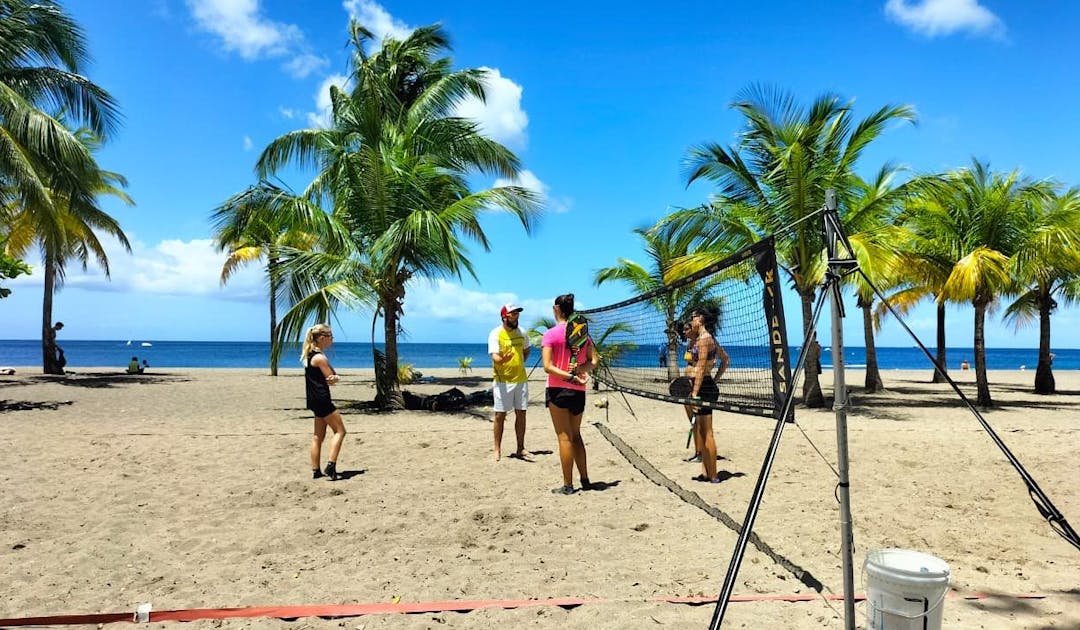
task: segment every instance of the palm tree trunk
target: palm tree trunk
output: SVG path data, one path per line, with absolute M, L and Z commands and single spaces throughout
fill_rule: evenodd
M 974 332 L 974 354 L 977 388 L 977 404 L 982 407 L 989 407 L 993 405 L 988 384 L 985 355 L 985 313 L 986 305 L 979 301 L 974 302 L 975 311 Z
M 876 356 L 876 349 L 873 330 L 873 320 L 870 302 L 864 302 L 860 299 L 859 305 L 863 312 L 863 321 L 866 362 L 866 370 L 864 388 L 866 393 L 874 393 L 884 389 Z
M 392 409 L 404 409 L 404 402 L 398 386 L 398 370 L 397 327 L 398 311 L 395 305 L 384 306 L 384 331 L 385 357 L 384 361 L 385 379 L 385 386 L 379 406 Z
M 269 292 L 269 329 L 271 349 L 270 368 L 270 376 L 278 376 L 278 353 L 273 350 L 276 343 L 277 313 L 276 299 L 277 281 L 275 276 L 278 261 L 272 257 L 268 262 Z
M 945 312 L 944 303 L 937 303 L 937 350 L 936 361 L 941 370 L 935 369 L 931 383 L 939 383 L 946 382 L 947 369 L 946 354 Z
M 1040 327 L 1038 364 L 1035 377 L 1035 394 L 1053 394 L 1057 391 L 1052 369 L 1052 360 L 1050 354 L 1050 318 L 1053 301 L 1049 294 L 1045 293 L 1039 298 L 1039 321 Z
M 55 289 L 55 268 L 50 262 L 46 261 L 44 267 L 44 285 L 42 319 L 43 374 L 60 374 L 64 373 L 57 363 L 57 353 L 55 341 L 55 333 L 52 322 L 53 301 Z
M 804 368 L 803 401 L 808 408 L 821 408 L 825 406 L 825 400 L 819 383 L 820 363 L 820 344 L 816 341 L 816 334 L 802 351 L 807 353 Z M 804 337 L 804 341 L 812 324 L 814 292 L 812 288 L 807 294 L 800 293 Z

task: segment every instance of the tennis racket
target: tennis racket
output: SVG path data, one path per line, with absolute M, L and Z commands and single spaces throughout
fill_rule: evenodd
M 588 321 L 584 316 L 577 313 L 572 313 L 566 322 L 565 337 L 565 342 L 570 352 L 570 358 L 568 370 L 572 376 L 568 380 L 572 381 L 578 364 L 578 355 L 581 350 L 590 341 L 588 326 Z

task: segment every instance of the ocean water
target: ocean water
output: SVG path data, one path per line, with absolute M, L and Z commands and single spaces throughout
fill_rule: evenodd
M 253 368 L 267 367 L 269 358 L 269 344 L 265 342 L 218 342 L 158 341 L 138 342 L 61 340 L 69 368 L 114 366 L 125 369 L 132 356 L 147 360 L 151 367 Z M 399 343 L 399 361 L 420 368 L 457 368 L 461 358 L 471 357 L 473 369 L 485 369 L 489 364 L 485 343 Z M 0 340 L 0 366 L 41 366 L 41 342 L 36 340 Z M 1034 369 L 1037 364 L 1038 349 L 992 348 L 986 350 L 988 369 L 999 370 Z M 878 347 L 877 352 L 880 369 L 930 369 L 930 362 L 917 347 Z M 341 343 L 333 344 L 328 354 L 336 368 L 371 368 L 373 364 L 371 343 Z M 1054 349 L 1054 369 L 1080 369 L 1080 349 Z M 649 347 L 632 351 L 624 358 L 642 366 L 656 365 L 657 349 Z M 948 348 L 947 358 L 950 369 L 957 369 L 963 360 L 973 361 L 974 355 L 971 348 Z M 854 370 L 865 366 L 865 348 L 848 346 L 845 350 L 845 364 Z M 282 368 L 300 367 L 297 348 L 288 348 L 280 364 Z M 826 347 L 822 357 L 823 367 L 831 367 L 830 352 Z M 534 352 L 530 364 L 539 361 L 539 352 Z M 799 350 L 793 349 L 793 366 Z

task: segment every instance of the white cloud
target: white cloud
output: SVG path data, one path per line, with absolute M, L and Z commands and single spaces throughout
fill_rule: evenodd
M 253 140 L 248 136 L 243 136 L 243 147 L 245 151 L 250 151 L 253 147 Z
M 113 237 L 101 239 L 109 261 L 111 280 L 93 263 L 85 272 L 77 263 L 67 265 L 64 286 L 92 291 L 138 293 L 142 294 L 218 296 L 231 300 L 264 301 L 267 297 L 260 263 L 253 263 L 236 271 L 223 288 L 220 283 L 220 274 L 227 254 L 218 250 L 211 239 L 197 239 L 186 241 L 175 239 L 165 240 L 150 246 L 135 239 L 131 239 L 132 251 L 129 255 Z M 13 284 L 40 286 L 43 277 L 40 260 L 30 261 L 34 273 L 9 281 Z
M 307 118 L 310 125 L 314 127 L 326 128 L 330 126 L 331 110 L 330 88 L 332 85 L 340 88 L 345 88 L 348 82 L 348 78 L 344 75 L 334 74 L 323 80 L 315 94 L 316 111 L 307 113 Z
M 260 14 L 258 0 L 188 0 L 187 4 L 199 26 L 205 30 L 219 36 L 226 50 L 237 53 L 246 60 L 254 60 L 266 55 L 275 56 L 283 54 L 291 47 L 302 40 L 302 32 L 294 25 L 273 22 Z
M 1003 37 L 1005 30 L 1004 23 L 999 17 L 975 0 L 925 0 L 910 2 L 906 0 L 887 0 L 885 7 L 886 15 L 893 20 L 927 37 L 947 36 L 957 32 L 966 32 L 976 35 L 985 35 L 993 37 Z
M 293 119 L 297 114 L 296 110 L 289 108 L 279 107 L 279 112 L 284 118 L 289 119 Z
M 414 29 L 392 16 L 379 4 L 370 0 L 345 0 L 343 6 L 350 16 L 374 34 L 373 46 L 378 47 L 381 43 L 386 37 L 401 40 L 409 36 Z
M 418 318 L 455 321 L 497 321 L 500 305 L 518 300 L 517 295 L 510 293 L 487 293 L 469 290 L 445 280 L 413 280 L 407 285 L 406 315 L 414 320 Z
M 460 103 L 456 109 L 456 115 L 477 121 L 483 133 L 492 139 L 516 148 L 523 148 L 527 142 L 526 130 L 529 118 L 521 106 L 523 88 L 511 80 L 503 77 L 498 69 L 480 68 L 488 72 L 485 83 L 486 101 L 482 102 L 478 99 L 471 97 Z
M 260 0 L 187 0 L 187 5 L 196 23 L 201 29 L 217 36 L 226 51 L 238 53 L 243 59 L 250 61 L 267 57 L 292 57 L 283 67 L 291 75 L 300 79 L 329 63 L 324 59 L 310 53 L 301 29 L 295 25 L 273 21 L 264 15 L 260 7 Z
M 406 286 L 405 317 L 404 322 L 407 328 L 416 325 L 429 330 L 444 330 L 462 338 L 485 339 L 487 331 L 499 324 L 499 314 L 502 304 L 513 303 L 524 308 L 523 327 L 542 317 L 551 317 L 551 297 L 527 297 L 511 292 L 485 292 L 467 289 L 460 285 L 443 279 L 432 280 L 414 279 Z
M 298 55 L 284 65 L 285 70 L 292 76 L 296 78 L 305 78 L 316 71 L 328 65 L 329 62 L 325 59 L 316 55 L 306 53 Z

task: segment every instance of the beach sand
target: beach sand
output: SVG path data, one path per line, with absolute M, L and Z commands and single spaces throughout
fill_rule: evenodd
M 539 370 L 533 376 L 527 443 L 533 461 L 492 460 L 490 408 L 478 407 L 455 413 L 412 411 L 383 414 L 345 408 L 349 433 L 338 464 L 347 480 L 311 480 L 307 451 L 311 429 L 299 368 L 271 378 L 263 370 L 160 369 L 130 377 L 115 369 L 84 369 L 69 377 L 45 377 L 24 368 L 0 378 L 0 443 L 6 455 L 0 468 L 0 618 L 134 611 L 138 602 L 151 602 L 154 610 L 294 605 L 578 598 L 603 600 L 568 609 L 550 606 L 286 621 L 263 618 L 151 623 L 154 628 L 380 629 L 385 628 L 704 628 L 714 606 L 664 602 L 667 597 L 717 596 L 738 535 L 724 520 L 742 521 L 774 426 L 772 420 L 722 413 L 715 415 L 721 485 L 692 482 L 699 465 L 685 462 L 687 422 L 679 406 L 632 397 L 610 392 L 590 393 L 583 428 L 592 480 L 606 489 L 563 497 L 549 493 L 561 483 L 555 437 L 546 411 Z M 943 615 L 945 628 L 1080 628 L 1080 552 L 1061 539 L 1038 514 L 1015 470 L 946 385 L 929 385 L 930 371 L 885 371 L 886 394 L 861 394 L 862 372 L 851 370 L 850 444 L 856 593 L 866 592 L 860 566 L 868 550 L 889 547 L 920 550 L 946 560 L 954 577 Z M 835 417 L 832 410 L 799 410 L 784 434 L 754 529 L 760 541 L 748 546 L 733 593 L 763 599 L 730 603 L 724 628 L 842 628 L 843 602 L 826 600 L 804 582 L 821 581 L 824 596 L 843 594 L 836 485 Z M 1080 528 L 1077 455 L 1080 449 L 1080 372 L 1057 371 L 1058 396 L 1031 395 L 1032 372 L 992 372 L 992 392 L 1000 406 L 984 416 L 1072 524 Z M 478 368 L 469 376 L 452 369 L 424 371 L 436 381 L 406 388 L 431 394 L 455 386 L 467 392 L 487 388 L 487 369 Z M 368 402 L 374 395 L 371 370 L 345 370 L 334 394 L 339 404 Z M 966 394 L 974 400 L 974 372 L 955 372 Z M 809 602 L 769 601 L 788 595 L 811 595 Z M 513 430 L 508 422 L 503 452 L 513 450 Z M 592 405 L 601 395 L 610 401 L 607 411 Z M 867 604 L 855 606 L 861 628 Z

